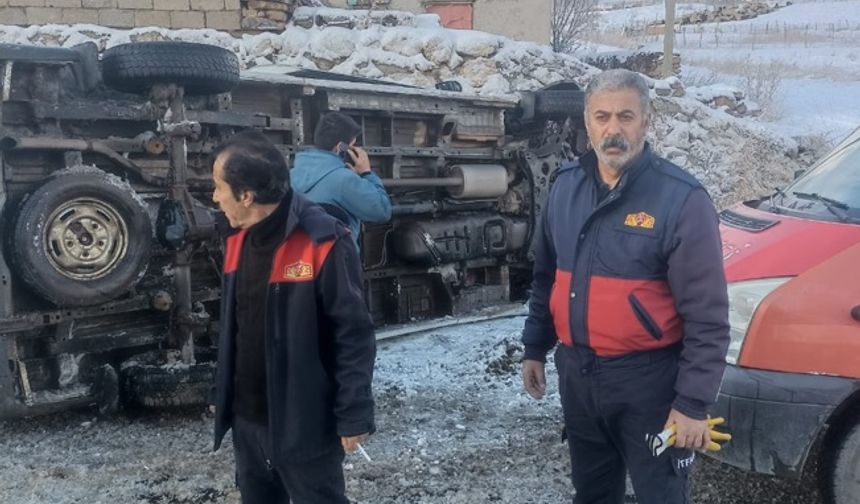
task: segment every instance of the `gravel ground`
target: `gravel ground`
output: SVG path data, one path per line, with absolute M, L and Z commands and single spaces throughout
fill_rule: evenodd
M 517 372 L 521 349 L 517 341 L 523 321 L 522 317 L 439 330 L 380 344 L 376 378 L 378 433 L 364 445 L 374 461 L 350 455 L 346 462 L 348 494 L 357 504 L 550 503 L 569 502 L 572 494 L 566 448 L 560 441 L 560 408 L 551 365 L 547 398 L 537 403 L 523 393 Z M 219 453 L 211 452 L 212 419 L 200 408 L 179 411 L 128 415 L 99 420 L 90 413 L 75 413 L 0 423 L 0 502 L 17 504 L 88 503 L 190 504 L 239 502 L 239 494 L 233 485 L 230 435 Z M 708 459 L 700 459 L 694 478 L 694 502 L 737 504 L 746 503 L 820 504 L 813 480 L 787 481 L 744 473 Z

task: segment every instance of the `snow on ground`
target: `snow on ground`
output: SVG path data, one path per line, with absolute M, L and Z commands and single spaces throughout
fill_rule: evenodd
M 377 432 L 364 445 L 373 461 L 369 462 L 354 454 L 345 460 L 348 494 L 355 504 L 480 504 L 492 502 L 516 504 L 545 504 L 569 502 L 572 494 L 567 447 L 560 439 L 561 415 L 555 370 L 551 358 L 547 365 L 548 395 L 541 402 L 530 399 L 523 391 L 518 371 L 522 348 L 518 340 L 524 320 L 523 316 L 442 329 L 380 343 L 374 387 L 377 403 Z M 169 413 L 125 414 L 100 420 L 85 412 L 0 423 L 0 502 L 19 504 L 234 504 L 240 499 L 233 483 L 233 455 L 229 434 L 221 451 L 211 452 L 213 419 L 200 408 Z M 820 504 L 811 481 L 780 480 L 744 473 L 701 458 L 693 484 L 694 501 L 712 504 L 776 503 L 785 504 Z
M 744 87 L 744 81 L 760 82 L 775 78 L 780 82 L 771 111 L 765 110 L 763 122 L 774 133 L 784 135 L 821 135 L 832 143 L 844 137 L 860 124 L 860 0 L 820 1 L 801 0 L 765 15 L 742 21 L 679 26 L 676 30 L 676 52 L 681 55 L 682 75 L 689 84 L 691 75 L 713 74 L 709 80 Z M 602 12 L 600 25 L 603 32 L 624 33 L 641 32 L 648 23 L 661 22 L 665 12 L 662 3 Z M 628 43 L 639 44 L 650 50 L 662 51 L 662 35 L 629 35 Z M 703 4 L 683 3 L 677 5 L 676 18 L 702 8 Z M 604 44 L 586 49 L 590 51 L 607 49 L 604 39 Z

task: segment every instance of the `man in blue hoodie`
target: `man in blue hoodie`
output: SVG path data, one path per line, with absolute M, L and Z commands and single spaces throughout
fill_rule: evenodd
M 380 178 L 372 172 L 367 152 L 354 144 L 362 129 L 351 117 L 339 112 L 330 112 L 321 118 L 315 129 L 314 138 L 315 148 L 298 153 L 290 175 L 293 189 L 317 203 L 338 208 L 344 211 L 354 240 L 358 246 L 361 221 L 379 223 L 388 221 L 391 217 L 391 203 Z

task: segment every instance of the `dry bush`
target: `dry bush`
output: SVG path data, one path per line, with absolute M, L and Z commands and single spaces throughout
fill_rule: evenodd
M 572 52 L 578 48 L 586 32 L 592 27 L 598 16 L 598 0 L 553 0 L 553 7 L 551 25 L 551 46 L 555 52 Z
M 739 179 L 733 195 L 734 202 L 747 200 L 765 196 L 773 193 L 777 187 L 783 188 L 792 180 L 797 163 L 789 163 L 787 158 L 775 152 L 775 146 L 766 140 L 755 136 L 750 136 L 743 139 L 737 151 L 733 152 L 730 156 L 735 172 Z
M 787 65 L 780 61 L 774 60 L 769 62 L 750 63 L 740 66 L 741 86 L 747 97 L 759 104 L 766 118 L 777 119 L 781 113 L 776 105 L 777 96 L 783 81 L 786 77 L 787 71 Z
M 685 88 L 700 87 L 709 86 L 720 82 L 720 76 L 712 70 L 708 69 L 697 69 L 695 70 L 689 70 L 682 73 L 681 80 Z

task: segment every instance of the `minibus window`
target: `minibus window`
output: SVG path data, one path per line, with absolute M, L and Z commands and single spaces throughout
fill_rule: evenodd
M 781 192 L 778 201 L 778 206 L 791 211 L 814 217 L 819 217 L 829 220 L 860 222 L 860 130 L 856 130 L 846 141 L 841 143 L 834 151 L 823 159 L 811 170 Z

